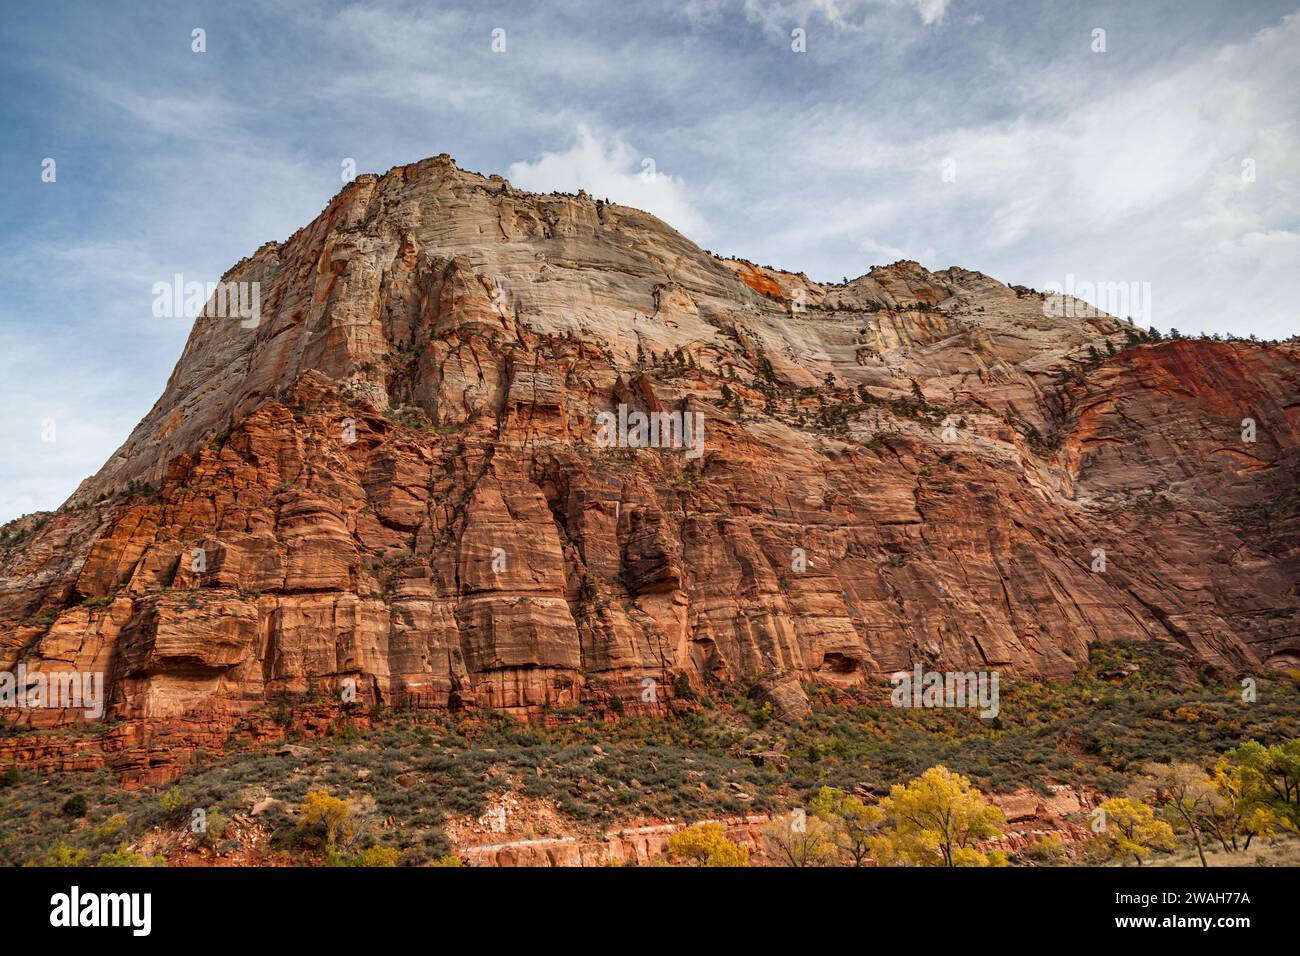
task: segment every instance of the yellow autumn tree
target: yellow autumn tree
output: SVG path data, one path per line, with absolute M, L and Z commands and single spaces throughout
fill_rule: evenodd
M 1239 767 L 1246 801 L 1249 805 L 1269 807 L 1289 829 L 1300 830 L 1300 738 L 1268 747 L 1251 740 L 1224 754 L 1222 759 L 1227 765 Z
M 906 785 L 896 785 L 881 803 L 887 826 L 870 843 L 878 863 L 929 866 L 1003 866 L 1007 864 L 1006 853 L 1000 850 L 980 850 L 977 844 L 1001 837 L 1005 818 L 999 809 L 987 801 L 968 779 L 937 765 Z
M 772 819 L 762 830 L 764 850 L 769 859 L 778 865 L 796 867 L 831 866 L 837 862 L 837 853 L 832 826 L 826 821 L 799 808 L 789 813 Z
M 372 846 L 358 854 L 351 860 L 349 865 L 360 867 L 395 867 L 400 857 L 400 852 L 395 848 L 383 846 Z
M 327 852 L 333 852 L 340 837 L 347 839 L 351 836 L 351 830 L 348 826 L 350 811 L 346 801 L 330 795 L 326 791 L 311 790 L 298 808 L 300 826 L 306 828 L 320 826 L 324 833 L 324 847 Z
M 1226 852 L 1246 852 L 1255 836 L 1269 837 L 1286 823 L 1269 804 L 1260 800 L 1246 768 L 1221 757 L 1214 769 L 1212 778 L 1218 797 L 1208 828 Z
M 1166 819 L 1173 825 L 1191 835 L 1201 866 L 1208 866 L 1201 832 L 1209 829 L 1219 804 L 1219 795 L 1214 783 L 1201 767 L 1191 763 L 1149 764 L 1144 779 L 1137 784 L 1139 790 L 1153 799 Z
M 728 839 L 725 834 L 725 828 L 720 822 L 696 824 L 673 835 L 668 841 L 668 853 L 673 859 L 704 867 L 742 867 L 748 865 L 749 855 L 748 849 Z
M 1103 858 L 1124 860 L 1131 857 L 1139 866 L 1153 850 L 1172 850 L 1177 846 L 1173 830 L 1169 823 L 1156 818 L 1155 810 L 1150 806 L 1134 798 L 1121 797 L 1108 800 L 1099 805 L 1096 812 L 1097 829 L 1093 838 L 1093 847 Z
M 831 827 L 831 839 L 843 863 L 857 867 L 865 865 L 871 856 L 873 839 L 878 836 L 884 817 L 884 812 L 879 807 L 867 803 L 858 797 L 836 788 L 822 787 L 810 806 L 814 815 L 825 822 Z

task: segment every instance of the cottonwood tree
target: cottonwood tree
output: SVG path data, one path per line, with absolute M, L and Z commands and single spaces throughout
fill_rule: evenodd
M 1254 838 L 1272 836 L 1283 824 L 1283 820 L 1267 802 L 1261 801 L 1253 790 L 1249 775 L 1244 767 L 1232 763 L 1225 758 L 1221 758 L 1214 768 L 1213 779 L 1218 796 L 1215 812 L 1207 822 L 1209 830 L 1226 852 L 1246 852 Z
M 1224 754 L 1223 759 L 1227 765 L 1240 767 L 1247 800 L 1256 805 L 1268 806 L 1293 829 L 1300 828 L 1300 738 L 1269 747 L 1252 740 Z
M 1002 850 L 980 850 L 977 844 L 1001 837 L 1005 818 L 1000 810 L 986 800 L 967 778 L 940 765 L 932 768 L 906 785 L 896 785 L 880 804 L 889 827 L 875 845 L 879 849 L 878 862 L 933 866 L 1003 866 L 1008 862 Z
M 1139 866 L 1154 849 L 1173 850 L 1176 846 L 1173 830 L 1167 822 L 1157 819 L 1153 808 L 1139 800 L 1127 796 L 1104 801 L 1098 808 L 1104 824 L 1093 838 L 1094 849 L 1107 858 L 1132 858 Z
M 867 803 L 858 797 L 835 788 L 822 787 L 811 806 L 814 816 L 826 822 L 831 827 L 832 840 L 842 860 L 856 867 L 864 866 L 873 853 L 873 843 L 879 838 L 885 812 L 878 807 Z
M 797 867 L 808 867 L 833 865 L 836 861 L 836 849 L 833 830 L 826 821 L 814 815 L 809 816 L 801 812 L 793 812 L 774 819 L 761 830 L 766 854 L 779 865 Z
M 719 822 L 696 824 L 673 835 L 668 841 L 668 853 L 671 858 L 704 867 L 739 867 L 748 865 L 749 849 L 727 839 L 724 826 Z
M 1146 767 L 1146 776 L 1138 785 L 1141 792 L 1148 794 L 1159 806 L 1165 817 L 1186 829 L 1192 836 L 1201 866 L 1208 866 L 1201 834 L 1217 811 L 1219 798 L 1213 781 L 1203 769 L 1191 763 L 1174 763 L 1169 765 L 1153 764 Z

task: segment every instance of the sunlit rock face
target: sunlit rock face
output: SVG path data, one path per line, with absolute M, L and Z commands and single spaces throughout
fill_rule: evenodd
M 259 284 L 257 321 L 201 316 L 162 397 L 118 452 L 59 512 L 12 524 L 0 560 L 0 669 L 103 671 L 110 717 L 183 746 L 220 737 L 234 717 L 281 695 L 338 695 L 351 687 L 360 702 L 503 710 L 532 717 L 580 704 L 621 713 L 667 713 L 708 682 L 776 677 L 849 686 L 916 665 L 1058 678 L 1080 667 L 1093 640 L 1146 639 L 1180 644 L 1212 667 L 1243 673 L 1300 660 L 1300 520 L 1297 516 L 1300 356 L 1295 346 L 1187 341 L 1135 346 L 1130 325 L 1105 315 L 1058 317 L 1039 293 L 954 267 L 938 273 L 902 261 L 837 286 L 708 253 L 649 214 L 582 195 L 532 195 L 456 167 L 445 155 L 350 183 L 307 228 L 235 265 L 224 281 Z M 39 726 L 88 720 L 80 709 L 15 708 L 17 720 Z M 597 427 L 602 412 L 625 425 L 610 438 Z

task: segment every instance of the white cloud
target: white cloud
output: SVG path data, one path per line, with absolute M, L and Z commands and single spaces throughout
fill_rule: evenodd
M 931 245 L 919 250 L 909 250 L 899 247 L 883 244 L 870 237 L 861 240 L 858 244 L 857 249 L 866 255 L 871 265 L 886 265 L 900 260 L 909 259 L 921 262 L 933 262 L 936 254 L 935 248 Z
M 1207 146 L 1214 151 L 1216 161 L 1198 197 L 1199 212 L 1183 221 L 1184 230 L 1201 246 L 1203 257 L 1211 261 L 1253 259 L 1272 264 L 1289 262 L 1300 271 L 1300 247 L 1296 242 L 1295 224 L 1300 221 L 1300 134 L 1295 107 L 1295 90 L 1300 87 L 1300 15 L 1292 15 L 1243 43 L 1230 45 L 1216 55 L 1213 66 L 1214 84 L 1199 102 L 1199 114 L 1217 133 Z
M 141 371 L 102 360 L 102 345 L 76 327 L 32 329 L 7 310 L 0 314 L 0 391 L 9 425 L 0 464 L 0 523 L 30 512 L 57 507 L 85 477 L 95 472 L 115 450 L 149 404 L 131 393 Z M 157 389 L 165 379 L 165 373 L 148 376 L 150 388 Z M 59 357 L 51 362 L 50 352 Z
M 1286 337 L 1300 328 L 1290 308 L 1300 270 L 1295 224 L 1300 220 L 1300 139 L 1293 92 L 1300 84 L 1300 17 L 1290 17 L 1238 44 L 1148 63 L 1139 71 L 1115 71 L 1108 63 L 1083 61 L 1094 71 L 1082 87 L 1054 61 L 1040 70 L 1017 69 L 1015 82 L 1031 92 L 1029 103 L 1005 119 L 943 111 L 949 127 L 913 133 L 906 101 L 897 113 L 865 112 L 835 101 L 798 117 L 798 137 L 766 143 L 761 180 L 741 179 L 729 199 L 748 213 L 744 231 L 750 245 L 733 251 L 831 280 L 863 272 L 872 260 L 905 252 L 931 267 L 958 265 L 1038 286 L 1072 273 L 1089 281 L 1150 281 L 1155 288 L 1157 326 Z M 737 129 L 736 139 L 762 141 L 762 119 L 725 116 L 718 126 Z M 1256 181 L 1243 182 L 1241 160 L 1255 159 Z M 955 159 L 956 182 L 942 181 L 942 161 Z M 947 258 L 939 263 L 926 255 L 938 239 Z M 714 152 L 721 163 L 729 144 L 721 141 Z
M 11 110 L 17 132 L 0 145 L 9 169 L 24 169 L 32 144 L 48 143 L 60 160 L 58 186 L 14 190 L 14 227 L 0 239 L 0 353 L 24 344 L 21 361 L 0 364 L 24 443 L 0 458 L 1 517 L 57 503 L 116 446 L 156 397 L 184 340 L 184 324 L 152 319 L 150 286 L 177 271 L 213 280 L 237 259 L 309 222 L 340 187 L 340 159 L 354 156 L 361 171 L 377 171 L 446 151 L 473 170 L 506 173 L 521 189 L 576 191 L 643 208 L 711 248 L 833 281 L 897 258 L 970 268 L 1038 287 L 1072 273 L 1081 281 L 1151 281 L 1157 326 L 1284 337 L 1300 329 L 1293 304 L 1300 295 L 1300 15 L 1282 18 L 1253 6 L 1219 17 L 1208 0 L 1185 0 L 1177 18 L 1119 18 L 1123 0 L 1103 0 L 1093 13 L 1057 5 L 1012 9 L 941 0 L 692 0 L 684 5 L 514 5 L 489 15 L 464 0 L 429 6 L 406 0 L 360 0 L 315 16 L 300 0 L 286 8 L 261 4 L 209 24 L 209 53 L 195 58 L 171 25 L 81 8 L 99 42 L 86 46 L 65 20 L 33 22 L 20 54 L 0 63 L 0 78 L 24 92 Z M 1090 54 L 1087 32 L 1099 16 L 1115 20 L 1110 54 Z M 58 446 L 41 444 L 28 425 L 52 413 L 61 422 Z M 793 26 L 807 29 L 808 55 L 793 56 L 788 43 Z M 490 30 L 508 30 L 509 53 L 491 53 Z M 943 182 L 941 163 L 956 160 L 957 181 Z M 656 160 L 655 175 L 642 179 L 645 158 Z
M 656 157 L 643 155 L 619 137 L 601 139 L 586 126 L 580 125 L 574 145 L 564 152 L 545 152 L 538 160 L 515 162 L 509 168 L 507 177 L 516 187 L 535 192 L 565 191 L 572 192 L 582 189 L 595 198 L 605 198 L 652 213 L 697 243 L 707 240 L 711 233 L 704 218 L 687 197 L 685 184 L 681 179 L 660 171 Z
M 1250 232 L 1243 234 L 1237 241 L 1234 248 L 1244 256 L 1274 264 L 1300 262 L 1300 232 L 1277 229 L 1261 232 Z
M 772 35 L 787 35 L 792 27 L 807 27 L 814 22 L 825 22 L 838 31 L 858 31 L 881 28 L 883 15 L 890 8 L 908 8 L 915 11 L 924 26 L 942 23 L 951 0 L 743 0 L 743 10 L 748 21 L 760 25 Z M 687 7 L 687 16 L 694 24 L 711 24 L 718 20 L 725 5 L 721 0 L 693 0 Z
M 949 3 L 948 0 L 908 0 L 909 4 L 916 9 L 925 25 L 929 25 L 942 22 L 946 14 Z

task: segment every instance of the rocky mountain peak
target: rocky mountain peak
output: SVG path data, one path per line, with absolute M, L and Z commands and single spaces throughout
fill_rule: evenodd
M 143 779 L 159 770 L 139 750 L 153 732 L 186 747 L 210 746 L 239 715 L 280 694 L 305 694 L 351 682 L 367 701 L 442 708 L 498 708 L 533 718 L 570 703 L 651 714 L 689 706 L 689 688 L 780 674 L 790 683 L 862 684 L 919 662 L 1054 678 L 1079 668 L 1092 641 L 1125 638 L 1175 643 L 1224 671 L 1292 659 L 1299 547 L 1294 519 L 1300 372 L 1296 347 L 1204 342 L 1145 344 L 1118 318 L 1053 316 L 1040 294 L 955 267 L 936 272 L 901 260 L 836 286 L 742 260 L 714 257 L 647 212 L 581 195 L 536 195 L 458 168 L 446 154 L 350 182 L 308 226 L 237 263 L 223 281 L 256 289 L 257 315 L 201 315 L 162 396 L 116 454 L 55 514 L 7 528 L 0 553 L 0 668 L 100 670 L 108 675 L 111 714 L 132 729 L 111 758 Z M 30 723 L 75 723 L 85 717 L 47 709 L 22 715 Z

